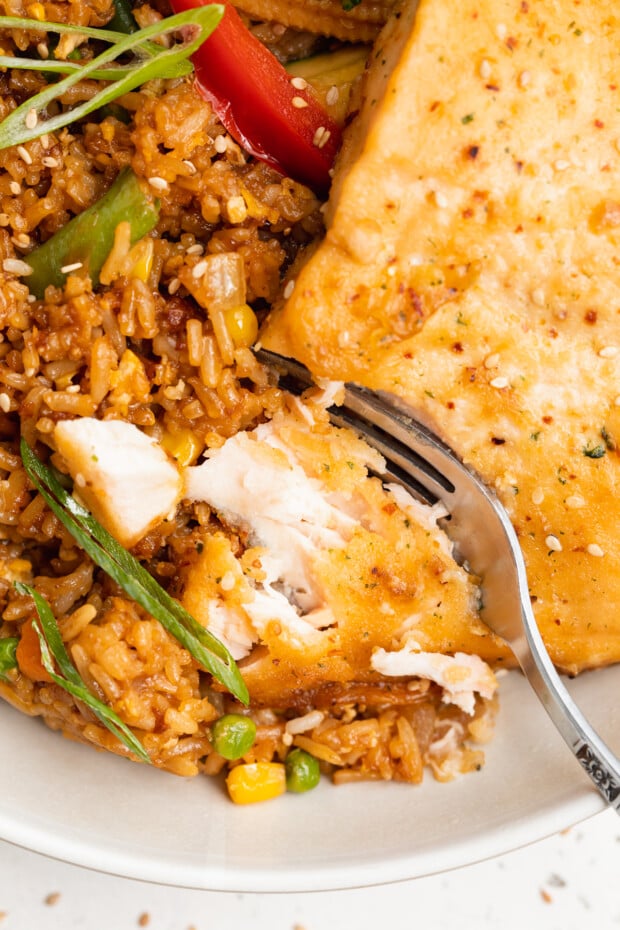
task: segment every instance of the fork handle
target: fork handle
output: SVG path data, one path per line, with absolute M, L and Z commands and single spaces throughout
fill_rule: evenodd
M 524 636 L 519 642 L 510 644 L 522 669 L 554 724 L 602 797 L 620 815 L 620 760 L 598 734 L 576 705 L 552 663 L 536 624 L 531 608 L 527 602 L 522 605 Z

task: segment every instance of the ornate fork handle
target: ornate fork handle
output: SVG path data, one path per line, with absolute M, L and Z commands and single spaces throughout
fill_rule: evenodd
M 589 723 L 573 700 L 554 667 L 538 630 L 528 599 L 522 603 L 522 614 L 524 637 L 520 642 L 511 644 L 511 648 L 529 682 L 561 735 L 603 798 L 620 814 L 620 761 Z

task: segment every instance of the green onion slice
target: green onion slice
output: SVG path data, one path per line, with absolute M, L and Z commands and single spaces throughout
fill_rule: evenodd
M 22 437 L 20 449 L 21 455 L 28 476 L 56 516 L 97 565 L 101 568 L 132 598 L 153 616 L 193 657 L 202 667 L 208 671 L 242 703 L 248 705 L 249 697 L 247 687 L 232 656 L 221 642 L 191 616 L 179 602 L 172 598 L 128 551 L 70 494 L 64 489 L 55 471 L 43 464 Z
M 63 66 L 72 70 L 65 77 L 24 102 L 8 115 L 0 124 L 0 149 L 23 143 L 55 131 L 87 115 L 150 80 L 178 75 L 178 67 L 185 68 L 188 59 L 215 29 L 225 12 L 221 4 L 210 4 L 172 16 L 129 35 L 80 27 L 59 27 L 49 23 L 10 17 L 0 17 L 0 28 L 22 28 L 61 32 L 70 31 L 112 42 L 111 47 L 86 64 L 76 66 L 69 61 Z M 46 116 L 46 107 L 79 81 L 105 73 L 105 69 L 119 57 L 127 52 L 135 52 L 138 59 L 131 67 L 121 66 L 110 84 L 102 89 L 90 99 L 69 110 L 50 117 Z M 176 31 L 182 40 L 168 49 L 148 41 Z M 19 67 L 23 59 L 0 55 L 0 67 Z M 51 63 L 43 60 L 27 59 L 32 67 L 36 61 L 36 70 L 46 71 Z M 31 115 L 33 111 L 38 118 L 35 125 Z
M 143 762 L 151 763 L 150 757 L 142 744 L 114 711 L 89 691 L 69 657 L 60 634 L 56 620 L 48 603 L 33 587 L 16 581 L 14 585 L 19 594 L 30 596 L 33 600 L 37 611 L 39 622 L 32 623 L 39 640 L 42 664 L 54 682 L 74 697 L 89 707 L 101 722 L 112 734 Z M 56 671 L 52 657 L 58 666 L 59 672 Z
M 16 650 L 19 640 L 15 637 L 5 637 L 0 640 L 0 679 L 6 679 L 6 673 L 17 667 Z

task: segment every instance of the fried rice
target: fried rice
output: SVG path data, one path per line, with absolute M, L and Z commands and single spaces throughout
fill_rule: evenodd
M 216 775 L 241 765 L 285 762 L 293 747 L 310 754 L 336 783 L 372 779 L 420 782 L 427 767 L 442 781 L 481 766 L 495 711 L 494 689 L 476 692 L 471 709 L 449 699 L 451 692 L 439 675 L 378 673 L 371 657 L 402 645 L 406 621 L 436 598 L 481 636 L 488 635 L 476 617 L 476 586 L 455 563 L 434 521 L 432 534 L 420 516 L 405 518 L 402 501 L 367 475 L 372 459 L 356 439 L 330 427 L 320 391 L 301 406 L 278 387 L 276 377 L 256 360 L 251 348 L 261 320 L 280 292 L 281 280 L 296 257 L 322 235 L 321 202 L 307 188 L 249 156 L 227 132 L 189 78 L 153 80 L 77 124 L 0 151 L 0 560 L 0 637 L 27 642 L 35 616 L 32 599 L 14 588 L 15 580 L 30 584 L 47 599 L 73 663 L 90 692 L 109 705 L 140 739 L 155 766 L 182 776 Z M 373 520 L 322 557 L 319 585 L 335 617 L 305 642 L 289 641 L 277 611 L 238 660 L 251 695 L 247 709 L 225 692 L 170 633 L 92 562 L 30 484 L 19 453 L 20 437 L 66 474 L 72 464 L 58 452 L 57 425 L 84 419 L 127 423 L 155 441 L 178 470 L 197 469 L 234 438 L 273 423 L 311 479 L 332 495 L 363 502 Z M 201 610 L 211 597 L 230 601 L 236 583 L 241 611 L 261 579 L 261 543 L 227 507 L 184 496 L 130 545 L 133 553 L 159 583 L 207 625 Z M 30 292 L 23 259 L 102 196 L 127 166 L 161 207 L 156 227 L 135 249 L 120 224 L 97 287 L 84 268 L 69 269 L 63 287 L 48 286 L 41 300 Z M 72 738 L 128 757 L 132 753 L 83 705 L 27 659 L 25 644 L 0 683 L 0 695 L 19 710 Z M 19 7 L 19 16 L 103 27 L 113 13 L 108 0 L 57 1 Z M 230 712 L 253 718 L 257 737 L 242 757 L 229 761 L 214 746 L 213 725 Z M 0 75 L 0 119 L 45 85 L 41 72 L 5 70 Z M 209 299 L 203 275 L 207 263 L 236 287 L 240 314 L 232 328 L 226 306 Z M 5 53 L 25 54 L 41 43 L 41 34 L 15 28 L 1 35 Z M 97 81 L 78 83 L 60 104 L 70 107 L 93 94 Z M 168 13 L 163 4 L 134 11 L 142 26 Z M 294 593 L 285 591 L 294 612 L 305 617 Z M 227 589 L 223 579 L 230 561 L 237 573 Z M 14 5 L 2 4 L 2 13 L 15 14 Z

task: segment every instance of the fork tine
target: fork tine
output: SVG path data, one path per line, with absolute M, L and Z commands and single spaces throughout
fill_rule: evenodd
M 377 477 L 395 481 L 405 486 L 425 503 L 433 504 L 455 490 L 453 483 L 440 471 L 411 447 L 412 432 L 423 429 L 403 413 L 401 417 L 401 431 L 404 441 L 396 435 L 395 408 L 374 392 L 355 384 L 345 384 L 345 403 L 328 409 L 331 421 L 337 426 L 351 429 L 363 437 L 367 443 L 381 453 L 386 461 L 385 470 Z M 278 372 L 280 386 L 295 396 L 300 396 L 316 383 L 305 366 L 295 360 L 286 358 L 259 348 L 255 353 L 259 360 Z

